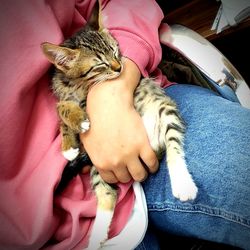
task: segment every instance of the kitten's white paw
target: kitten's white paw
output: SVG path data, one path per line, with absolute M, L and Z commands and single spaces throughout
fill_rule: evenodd
M 190 175 L 188 173 L 188 175 L 180 177 L 178 182 L 172 183 L 172 192 L 174 196 L 175 197 L 184 202 L 184 201 L 193 200 L 196 198 L 198 191 L 198 189 L 195 184 Z
M 87 129 L 88 131 L 90 127 L 90 123 L 88 119 L 84 120 L 81 124 L 81 128 L 83 133 L 87 131 Z
M 79 148 L 73 148 L 71 147 L 70 149 L 62 152 L 63 155 L 67 160 L 71 161 L 73 160 L 78 156 L 79 152 Z

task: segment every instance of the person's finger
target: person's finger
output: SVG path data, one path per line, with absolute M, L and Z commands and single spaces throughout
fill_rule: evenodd
M 117 167 L 115 171 L 114 170 L 114 174 L 119 182 L 124 183 L 125 183 L 129 182 L 132 178 L 127 168 L 128 167 Z
M 150 173 L 154 173 L 158 170 L 159 166 L 159 163 L 155 153 L 152 149 L 153 148 L 149 147 L 145 146 L 145 147 L 140 153 L 140 160 L 141 160 L 143 165 L 147 170 Z
M 118 180 L 114 173 L 110 171 L 105 171 L 98 169 L 98 171 L 104 181 L 108 183 L 113 184 L 118 182 Z
M 135 181 L 141 182 L 147 178 L 148 174 L 148 173 L 144 167 L 139 159 L 140 158 L 135 158 L 131 161 L 130 161 L 127 167 L 130 174 Z

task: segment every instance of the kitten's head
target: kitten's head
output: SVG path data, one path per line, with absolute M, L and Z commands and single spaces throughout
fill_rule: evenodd
M 51 63 L 69 79 L 80 79 L 83 81 L 76 81 L 86 84 L 98 83 L 102 81 L 115 78 L 119 76 L 122 70 L 122 62 L 117 41 L 113 38 L 107 30 L 101 27 L 95 30 L 88 25 L 62 44 L 58 45 L 46 42 L 41 45 L 44 54 Z
M 72 79 L 82 78 L 82 80 L 90 82 L 100 82 L 104 80 L 115 78 L 121 73 L 122 67 L 122 63 L 120 54 L 117 43 L 106 30 L 102 31 L 82 30 L 73 37 L 65 42 L 61 45 L 57 45 L 46 42 L 41 45 L 44 53 L 50 62 L 54 64 L 57 69 L 64 73 L 67 78 Z

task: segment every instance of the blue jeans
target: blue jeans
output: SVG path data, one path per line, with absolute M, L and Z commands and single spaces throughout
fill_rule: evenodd
M 161 162 L 159 171 L 155 174 L 150 176 L 143 184 L 149 212 L 149 222 L 153 227 L 171 234 L 198 238 L 210 241 L 223 243 L 250 250 L 250 110 L 242 107 L 239 103 L 230 101 L 209 90 L 193 85 L 177 84 L 166 89 L 167 94 L 175 100 L 187 125 L 185 141 L 185 148 L 187 164 L 199 190 L 197 198 L 191 202 L 180 202 L 172 196 L 168 173 L 164 158 Z M 155 238 L 147 232 L 144 240 L 136 249 L 160 249 Z

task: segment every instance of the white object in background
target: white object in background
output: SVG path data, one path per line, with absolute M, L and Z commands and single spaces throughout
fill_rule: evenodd
M 222 12 L 220 18 L 217 28 L 216 34 L 217 34 L 230 27 L 223 11 L 223 7 L 222 10 Z
M 214 20 L 213 24 L 211 28 L 211 30 L 216 30 L 216 34 L 217 34 L 230 27 L 230 26 L 227 20 L 223 11 L 223 5 L 221 4 Z
M 223 12 L 230 26 L 233 26 L 237 24 L 246 18 L 250 16 L 250 1 L 248 0 L 221 0 L 223 8 Z
M 247 84 L 243 78 L 237 70 L 225 56 L 212 44 L 206 39 L 200 35 L 196 32 L 182 25 L 175 24 L 170 26 L 171 29 L 170 32 L 164 32 L 160 33 L 160 38 L 162 43 L 180 52 L 184 56 L 188 59 L 209 78 L 215 82 L 220 86 L 226 85 L 229 78 L 235 84 L 235 92 L 241 104 L 246 108 L 250 108 L 250 90 Z
M 211 30 L 216 30 L 218 26 L 218 24 L 220 20 L 222 12 L 222 4 L 221 4 L 214 20 L 212 25 Z
M 235 26 L 236 25 L 243 20 L 249 17 L 250 15 L 250 0 L 221 0 L 221 4 L 211 28 L 211 30 L 216 30 L 217 34 L 231 26 Z

